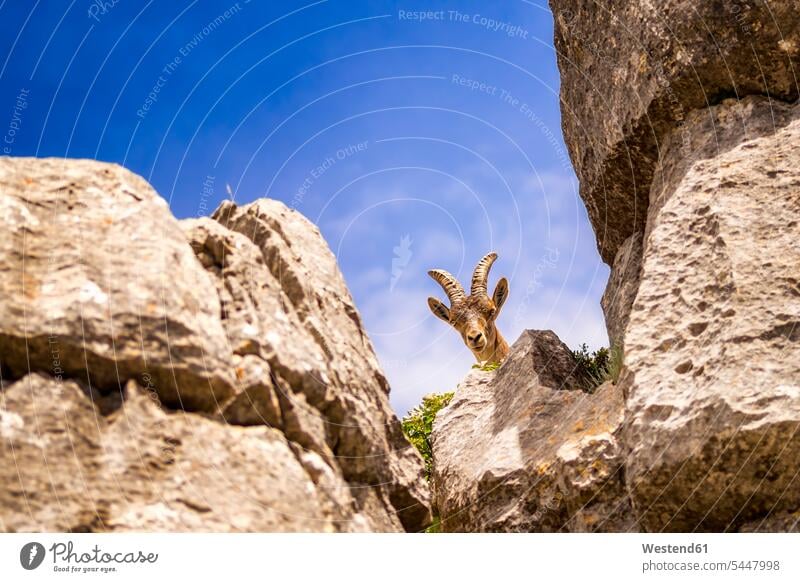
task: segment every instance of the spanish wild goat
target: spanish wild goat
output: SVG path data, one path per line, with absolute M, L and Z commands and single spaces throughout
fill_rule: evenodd
M 436 269 L 428 271 L 429 275 L 440 284 L 447 295 L 451 305 L 447 307 L 440 301 L 432 297 L 428 297 L 428 304 L 433 313 L 439 318 L 451 325 L 458 331 L 466 345 L 481 364 L 502 362 L 508 354 L 509 348 L 507 343 L 495 326 L 495 321 L 508 295 L 508 282 L 506 278 L 501 278 L 490 298 L 487 292 L 487 279 L 492 265 L 497 258 L 497 253 L 491 252 L 482 258 L 475 268 L 472 278 L 470 295 L 466 296 L 463 288 L 456 278 L 447 271 Z

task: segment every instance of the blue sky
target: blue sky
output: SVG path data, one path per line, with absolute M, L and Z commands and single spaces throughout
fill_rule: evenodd
M 500 253 L 489 285 L 503 275 L 510 279 L 510 296 L 497 324 L 511 342 L 526 328 L 553 329 L 570 347 L 608 343 L 599 302 L 609 271 L 600 260 L 561 134 L 558 101 L 559 80 L 552 40 L 552 16 L 545 0 L 492 2 L 279 1 L 219 1 L 154 2 L 71 0 L 0 1 L 0 128 L 7 127 L 2 154 L 81 157 L 117 162 L 146 177 L 167 200 L 178 218 L 208 214 L 226 197 L 225 184 L 230 184 L 239 203 L 266 196 L 281 200 L 316 223 L 334 251 L 392 386 L 392 404 L 401 415 L 426 393 L 451 390 L 473 362 L 457 334 L 429 313 L 425 298 L 444 294 L 424 273 L 432 267 L 448 269 L 467 282 L 476 261 L 491 249 Z

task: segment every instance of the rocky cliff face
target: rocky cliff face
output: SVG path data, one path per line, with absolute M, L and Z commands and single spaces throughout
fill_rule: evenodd
M 211 219 L 175 221 L 164 202 L 144 180 L 117 166 L 92 161 L 0 158 L 0 203 L 4 223 L 0 233 L 0 378 L 0 529 L 7 531 L 419 531 L 429 522 L 428 493 L 421 460 L 405 439 L 388 403 L 389 388 L 331 252 L 313 224 L 276 201 L 261 200 L 242 208 L 226 202 Z
M 581 185 L 581 192 L 597 236 L 598 247 L 604 260 L 611 265 L 625 239 L 645 229 L 653 179 L 666 136 L 679 130 L 693 112 L 711 107 L 730 97 L 767 96 L 777 101 L 792 102 L 800 95 L 796 71 L 800 52 L 800 23 L 796 0 L 771 0 L 767 2 L 668 0 L 653 2 L 646 0 L 549 0 L 555 21 L 555 42 L 561 75 L 562 121 L 566 142 Z
M 625 355 L 618 386 L 605 385 L 592 396 L 554 390 L 511 359 L 493 376 L 470 375 L 435 424 L 435 499 L 446 526 L 453 530 L 612 531 L 784 531 L 800 529 L 800 490 L 794 485 L 800 468 L 800 110 L 796 72 L 800 61 L 800 13 L 794 0 L 754 3 L 551 0 L 561 75 L 563 128 L 603 259 L 613 268 L 603 302 L 610 339 Z M 583 468 L 576 479 L 565 458 Z M 543 358 L 563 374 L 557 358 Z M 490 445 L 504 452 L 493 460 Z M 456 443 L 449 432 L 465 437 Z M 552 345 L 547 353 L 564 352 Z M 512 393 L 516 404 L 505 406 Z
M 690 149 L 666 139 L 653 187 L 638 287 L 624 335 L 626 368 L 620 381 L 627 396 L 625 438 L 628 445 L 627 478 L 643 525 L 648 529 L 726 529 L 746 520 L 800 507 L 800 491 L 791 485 L 800 466 L 800 125 L 800 108 L 753 97 L 729 102 L 690 115 L 684 128 Z

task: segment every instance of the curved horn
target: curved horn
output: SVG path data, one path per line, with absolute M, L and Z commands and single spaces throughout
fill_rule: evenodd
M 472 279 L 471 288 L 471 294 L 474 295 L 478 294 L 487 295 L 487 279 L 492 265 L 497 258 L 497 253 L 493 252 L 490 252 L 481 259 L 475 268 Z
M 428 271 L 428 275 L 432 277 L 435 281 L 441 285 L 451 303 L 452 304 L 464 298 L 465 294 L 463 288 L 456 278 L 453 275 L 446 271 L 438 269 Z

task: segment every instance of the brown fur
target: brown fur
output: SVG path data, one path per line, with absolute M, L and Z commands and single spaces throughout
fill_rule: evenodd
M 428 300 L 429 306 L 434 315 L 453 326 L 479 363 L 500 363 L 508 356 L 509 346 L 497 328 L 495 322 L 508 295 L 508 281 L 503 277 L 498 283 L 491 298 L 484 292 L 478 292 L 468 296 L 454 296 L 450 309 L 441 302 L 431 296 Z

